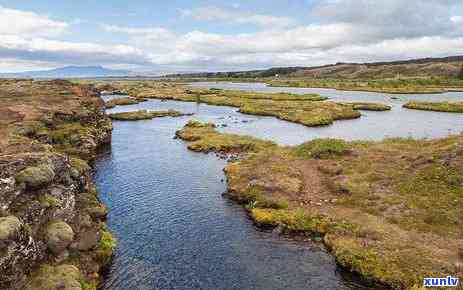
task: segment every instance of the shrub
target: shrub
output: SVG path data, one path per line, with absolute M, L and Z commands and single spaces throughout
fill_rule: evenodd
M 341 155 L 346 154 L 349 150 L 349 146 L 347 142 L 343 140 L 339 139 L 331 139 L 316 139 L 302 144 L 296 147 L 294 151 L 297 157 L 302 158 L 328 158 L 334 155 Z

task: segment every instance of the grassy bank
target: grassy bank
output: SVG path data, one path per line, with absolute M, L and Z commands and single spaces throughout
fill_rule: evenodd
M 395 94 L 424 94 L 443 93 L 449 90 L 454 90 L 463 88 L 463 81 L 456 79 L 440 79 L 436 78 L 424 79 L 397 79 L 369 80 L 365 81 L 359 80 L 324 79 L 306 79 L 303 78 L 299 79 L 267 80 L 267 82 L 270 86 L 279 87 L 293 87 L 328 88 L 350 91 L 364 91 Z
M 446 112 L 459 113 L 463 113 L 463 102 L 426 102 L 412 101 L 403 105 L 404 108 L 418 110 L 433 111 Z
M 423 277 L 443 277 L 450 275 L 462 278 L 463 272 L 463 169 L 463 136 L 459 135 L 437 140 L 390 139 L 380 142 L 350 142 L 334 139 L 322 139 L 311 141 L 295 147 L 282 147 L 250 137 L 236 136 L 216 132 L 211 125 L 206 125 L 195 122 L 195 126 L 188 126 L 181 131 L 187 131 L 188 139 L 183 133 L 177 134 L 189 143 L 197 151 L 223 150 L 222 145 L 247 152 L 247 157 L 237 162 L 229 163 L 225 170 L 228 181 L 228 195 L 245 205 L 256 224 L 268 227 L 278 227 L 283 232 L 294 234 L 312 234 L 321 235 L 325 244 L 343 267 L 362 275 L 366 280 L 399 289 L 421 286 Z M 245 140 L 254 146 L 233 146 L 235 138 L 238 145 Z

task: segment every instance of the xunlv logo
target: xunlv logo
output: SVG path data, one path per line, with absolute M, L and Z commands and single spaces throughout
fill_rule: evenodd
M 424 278 L 423 283 L 425 288 L 426 287 L 454 287 L 458 286 L 459 282 L 459 278 L 454 278 L 450 276 L 445 277 L 447 278 Z

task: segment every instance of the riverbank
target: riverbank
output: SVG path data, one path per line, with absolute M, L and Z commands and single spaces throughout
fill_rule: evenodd
M 281 147 L 249 137 L 235 138 L 229 135 L 214 131 L 213 126 L 190 122 L 176 134 L 187 141 L 190 149 L 203 152 L 218 151 L 225 153 L 240 154 L 247 153 L 247 157 L 229 164 L 225 169 L 228 182 L 227 195 L 245 205 L 252 219 L 260 226 L 275 228 L 279 231 L 292 234 L 312 234 L 321 235 L 325 244 L 331 251 L 340 265 L 363 276 L 365 280 L 399 289 L 422 285 L 422 277 L 443 277 L 450 275 L 462 278 L 463 264 L 461 229 L 462 187 L 463 173 L 462 134 L 435 140 L 390 139 L 379 142 L 349 142 L 333 139 L 316 140 L 294 147 Z
M 110 143 L 112 126 L 110 120 L 104 113 L 105 104 L 91 86 L 78 85 L 65 81 L 0 80 L 0 91 L 2 106 L 0 110 L 0 258 L 0 289 L 56 289 L 62 287 L 68 289 L 95 289 L 101 280 L 100 273 L 110 261 L 115 242 L 105 225 L 107 210 L 100 201 L 93 181 L 91 167 L 99 147 Z

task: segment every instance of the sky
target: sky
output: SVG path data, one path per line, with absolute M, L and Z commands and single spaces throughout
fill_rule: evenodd
M 0 0 L 0 72 L 13 72 L 56 68 L 69 65 L 102 65 L 109 68 L 147 72 L 223 71 L 258 69 L 281 66 L 312 66 L 340 62 L 366 62 L 455 55 L 463 55 L 463 0 L 297 0 L 197 1 L 175 0 L 166 1 L 128 0 L 99 1 L 89 0 L 73 1 L 69 0 L 27 1 Z

